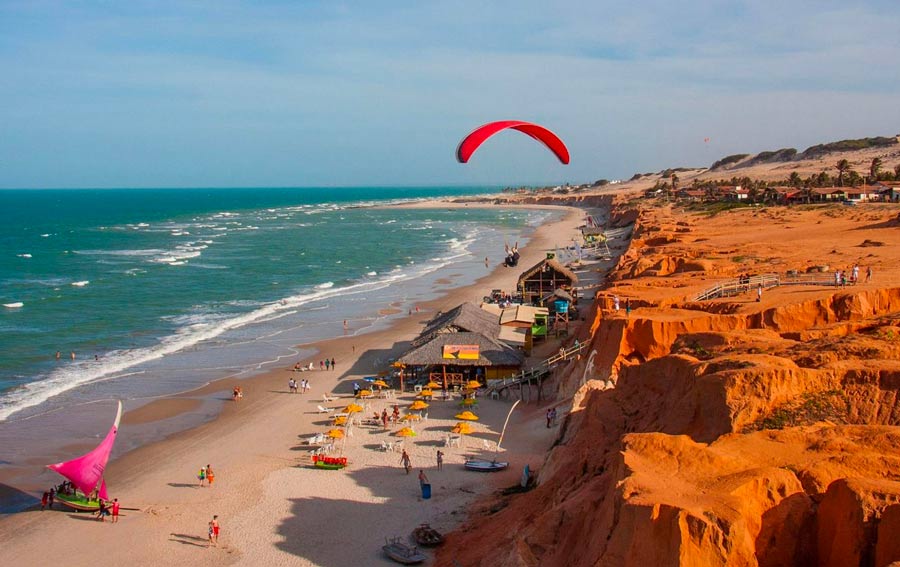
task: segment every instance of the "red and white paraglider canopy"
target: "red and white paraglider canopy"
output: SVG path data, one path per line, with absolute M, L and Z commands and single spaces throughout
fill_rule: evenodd
M 511 129 L 519 131 L 539 141 L 555 154 L 561 163 L 569 164 L 569 155 L 568 150 L 562 140 L 552 132 L 542 126 L 524 121 L 507 120 L 492 122 L 478 127 L 461 141 L 456 152 L 457 160 L 461 163 L 466 163 L 474 152 L 479 148 L 482 143 L 495 134 L 506 129 Z

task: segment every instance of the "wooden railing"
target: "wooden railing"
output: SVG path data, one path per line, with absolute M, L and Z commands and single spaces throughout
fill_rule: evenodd
M 694 301 L 704 301 L 717 298 L 734 296 L 757 289 L 761 284 L 763 288 L 770 288 L 780 285 L 780 280 L 778 275 L 773 273 L 758 275 L 747 278 L 737 278 L 719 283 L 696 296 Z
M 723 297 L 728 297 L 755 290 L 761 283 L 763 288 L 768 288 L 785 285 L 809 285 L 836 286 L 841 284 L 835 281 L 833 274 L 819 272 L 815 273 L 790 273 L 782 275 L 771 273 L 742 279 L 738 278 L 721 282 L 697 295 L 694 301 L 703 301 Z
M 586 343 L 580 343 L 563 349 L 558 353 L 548 358 L 534 366 L 509 377 L 493 382 L 485 388 L 485 393 L 498 392 L 509 387 L 529 382 L 549 373 L 553 366 L 562 361 L 567 361 L 588 347 Z

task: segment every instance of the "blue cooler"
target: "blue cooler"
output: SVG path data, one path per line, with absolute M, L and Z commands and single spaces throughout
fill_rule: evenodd
M 423 483 L 421 486 L 422 494 L 422 498 L 425 499 L 430 499 L 431 497 L 431 484 L 429 483 Z

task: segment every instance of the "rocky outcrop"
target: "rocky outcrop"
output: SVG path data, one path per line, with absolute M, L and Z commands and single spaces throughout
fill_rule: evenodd
M 759 304 L 740 299 L 698 304 L 689 300 L 695 274 L 678 263 L 709 258 L 700 252 L 684 252 L 684 221 L 661 214 L 654 219 L 636 218 L 633 245 L 617 264 L 612 293 L 632 299 L 630 316 L 598 310 L 592 325 L 591 353 L 563 383 L 573 388 L 583 372 L 590 379 L 573 395 L 572 408 L 540 472 L 538 486 L 530 493 L 503 497 L 473 515 L 465 530 L 450 535 L 437 564 L 522 566 L 671 565 L 888 565 L 900 558 L 900 402 L 900 288 L 885 287 L 784 294 L 785 299 Z M 704 273 L 738 271 L 732 250 L 719 247 L 726 262 L 711 262 Z M 614 390 L 603 387 L 607 378 L 618 379 Z M 875 217 L 859 219 L 880 227 Z

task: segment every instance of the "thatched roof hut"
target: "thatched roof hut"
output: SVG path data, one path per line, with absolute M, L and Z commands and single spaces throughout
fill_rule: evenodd
M 535 297 L 539 298 L 560 288 L 570 288 L 578 283 L 578 277 L 573 271 L 567 268 L 558 261 L 552 258 L 547 258 L 522 273 L 518 280 L 518 288 L 529 302 Z
M 485 367 L 495 366 L 510 367 L 520 367 L 524 362 L 524 355 L 519 351 L 506 345 L 495 339 L 476 332 L 456 332 L 434 334 L 431 339 L 401 356 L 398 361 L 408 366 L 434 366 L 443 365 Z M 443 355 L 445 345 L 477 345 L 479 349 L 479 359 L 445 359 Z
M 462 332 L 471 332 L 478 333 L 492 339 L 496 339 L 500 333 L 499 317 L 486 311 L 471 303 L 463 303 L 448 312 L 438 315 L 428 322 L 422 333 L 412 341 L 412 347 L 418 347 L 430 341 L 436 336 L 442 334 L 456 334 Z

